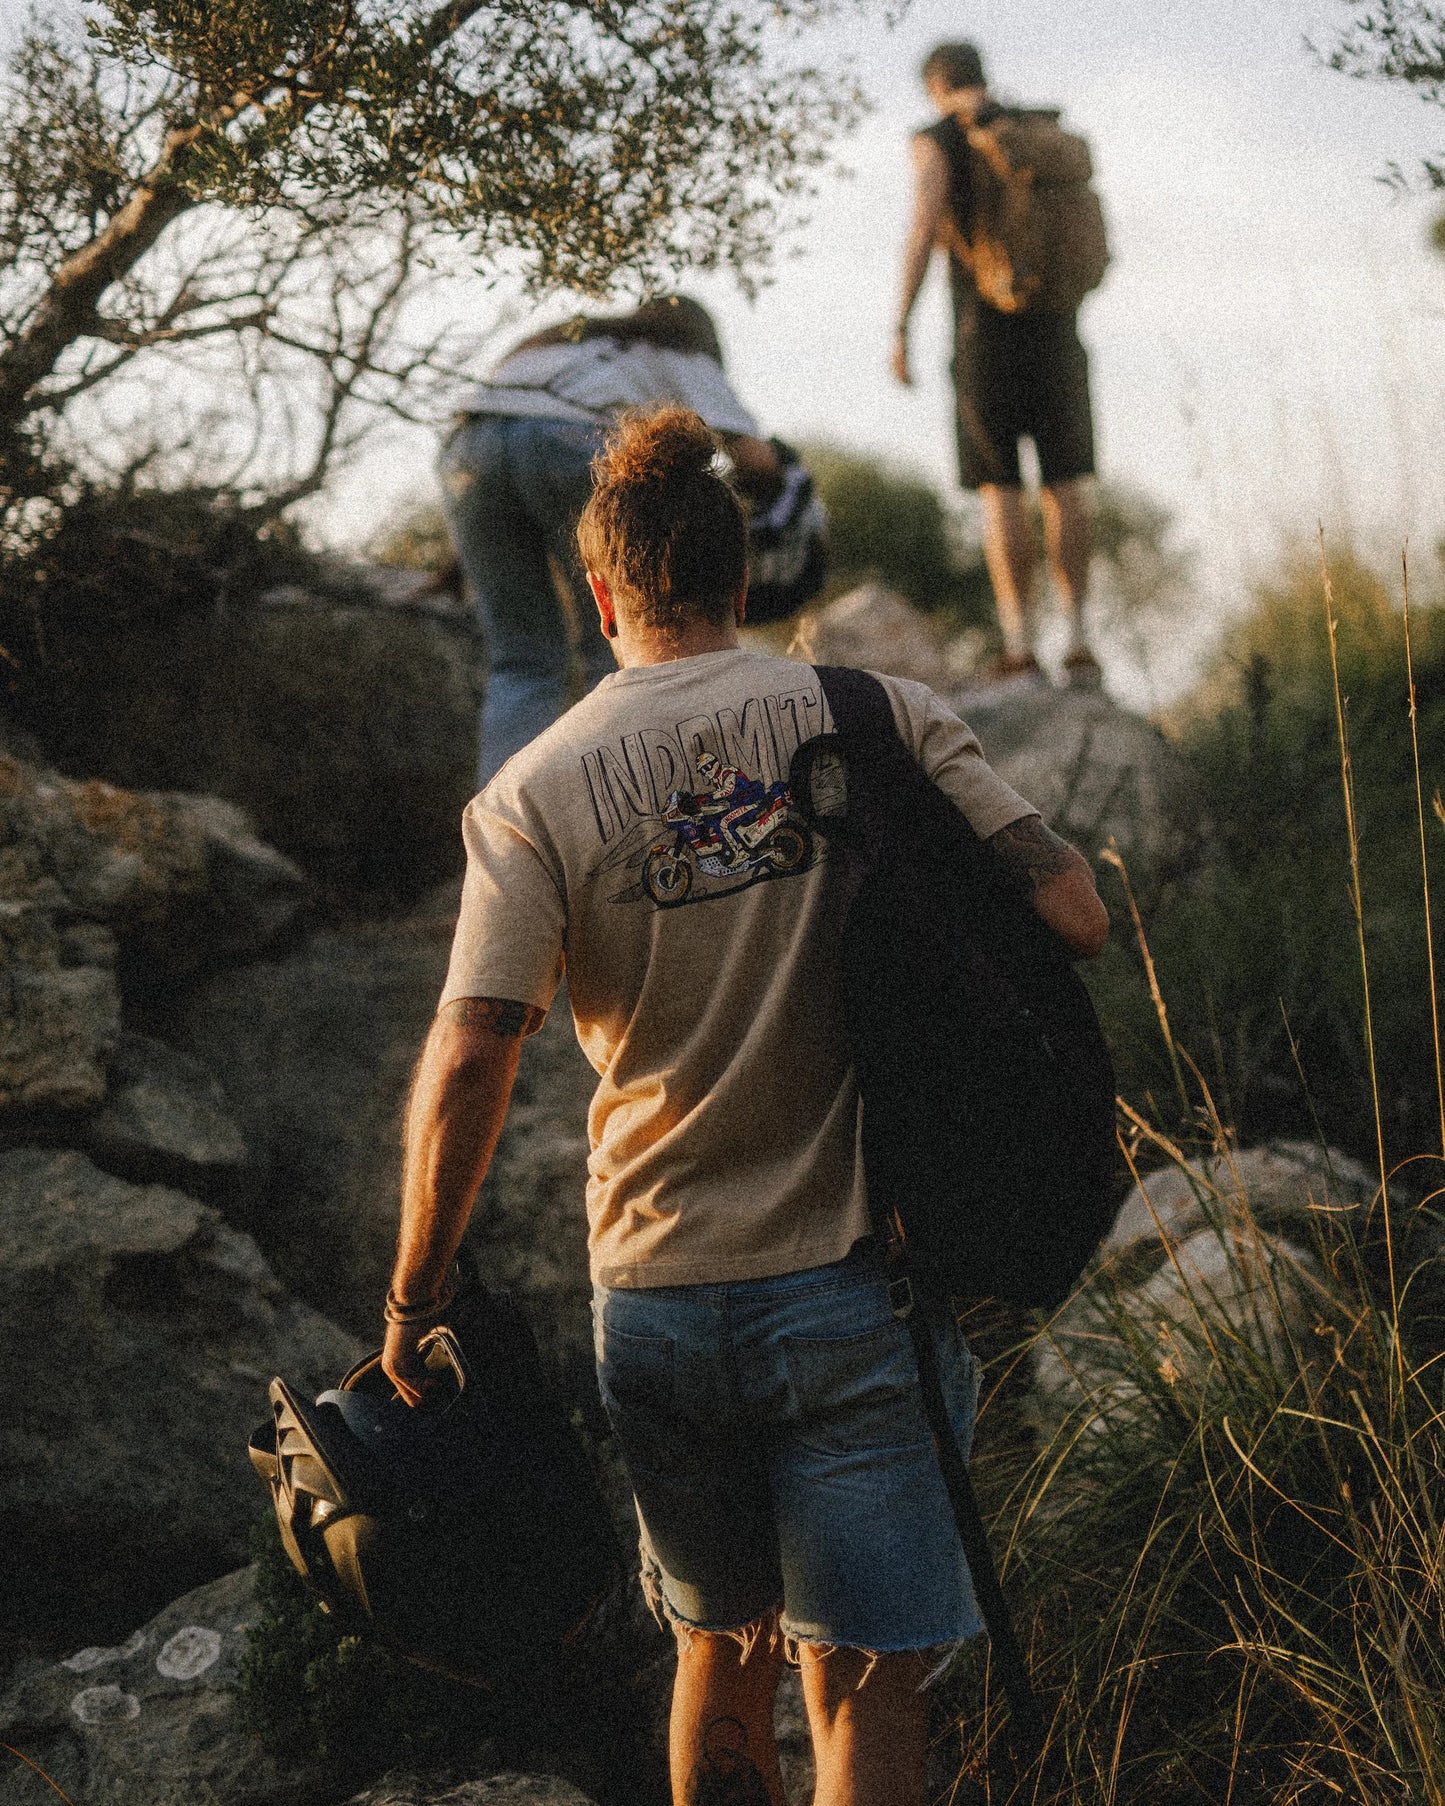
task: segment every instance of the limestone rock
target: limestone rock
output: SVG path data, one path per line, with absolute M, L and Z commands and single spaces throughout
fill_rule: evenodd
M 1291 1239 L 1244 1226 L 1201 1229 L 1185 1237 L 1147 1278 L 1113 1288 L 1106 1277 L 1083 1290 L 1058 1314 L 1033 1350 L 1038 1410 L 1046 1421 L 1084 1404 L 1094 1425 L 1120 1434 L 1140 1393 L 1138 1374 L 1141 1359 L 1151 1360 L 1169 1385 L 1205 1386 L 1218 1354 L 1212 1344 L 1218 1335 L 1231 1347 L 1244 1344 L 1285 1375 L 1292 1371 L 1291 1345 L 1310 1351 L 1316 1326 L 1331 1315 L 1320 1266 L 1314 1255 Z M 1148 1338 L 1148 1351 L 1140 1354 L 1139 1335 Z
M 345 1332 L 284 1292 L 251 1239 L 225 1224 L 216 1211 L 174 1189 L 135 1185 L 101 1172 L 79 1152 L 28 1148 L 0 1153 L 0 1371 L 16 1377 L 0 1416 L 0 1593 L 12 1633 L 53 1638 L 70 1627 L 117 1636 L 176 1592 L 242 1560 L 249 1526 L 267 1507 L 244 1450 L 250 1430 L 266 1413 L 266 1382 L 278 1371 L 311 1392 L 333 1382 L 361 1351 Z
M 306 585 L 286 584 L 255 594 L 189 595 L 175 607 L 159 601 L 118 634 L 102 609 L 94 619 L 77 612 L 48 624 L 56 676 L 43 728 L 49 755 L 67 773 L 103 777 L 132 789 L 204 793 L 244 808 L 263 838 L 332 889 L 417 895 L 460 867 L 459 816 L 475 787 L 482 664 L 480 638 L 470 606 L 433 593 L 417 575 L 328 561 Z
M 1139 1362 L 1151 1361 L 1169 1384 L 1205 1385 L 1216 1355 L 1211 1345 L 1219 1331 L 1230 1345 L 1245 1344 L 1285 1374 L 1301 1349 L 1307 1359 L 1320 1325 L 1335 1314 L 1309 1230 L 1318 1213 L 1364 1209 L 1376 1191 L 1368 1173 L 1349 1157 L 1303 1142 L 1285 1141 L 1147 1175 L 1128 1197 L 1104 1246 L 1100 1272 L 1060 1311 L 1034 1349 L 1038 1409 L 1051 1421 L 1088 1399 L 1096 1422 L 1118 1428 L 1139 1395 Z
M 946 700 L 977 733 L 990 764 L 1092 862 L 1112 839 L 1129 865 L 1141 876 L 1187 869 L 1202 852 L 1204 831 L 1192 777 L 1182 756 L 1149 721 L 1111 701 L 1101 690 L 1057 689 L 1039 677 L 954 690 Z
M 1246 1206 L 1255 1221 L 1273 1225 L 1308 1222 L 1316 1212 L 1354 1209 L 1369 1203 L 1379 1184 L 1359 1163 L 1338 1151 L 1300 1140 L 1284 1140 L 1195 1163 L 1187 1170 L 1171 1164 L 1145 1176 L 1128 1195 L 1102 1248 L 1112 1255 L 1164 1237 L 1177 1242 Z M 1165 1252 L 1161 1241 L 1156 1258 L 1162 1262 Z
M 169 977 L 189 974 L 204 966 L 250 958 L 270 947 L 290 926 L 305 891 L 305 880 L 297 864 L 257 837 L 246 811 L 216 796 L 167 793 L 153 799 L 189 825 L 201 845 L 205 881 L 185 898 L 185 907 L 172 910 L 164 945 L 146 948 Z M 178 954 L 177 941 L 187 950 L 184 961 Z
M 213 798 L 134 794 L 100 782 L 76 782 L 0 753 L 0 1114 L 89 1109 L 99 1103 L 121 1023 L 117 952 L 126 950 L 161 990 L 215 961 L 257 951 L 271 941 L 296 912 L 303 888 L 299 870 L 254 837 L 242 812 Z
M 181 1597 L 114 1647 L 85 1647 L 52 1665 L 32 1665 L 0 1699 L 0 1739 L 29 1756 L 79 1806 L 279 1806 L 313 1806 L 336 1795 L 327 1792 L 321 1775 L 281 1769 L 240 1721 L 235 1686 L 253 1607 L 254 1569 L 243 1568 Z M 57 1794 L 32 1770 L 0 1751 L 0 1806 L 54 1806 Z
M 261 921 L 227 924 L 232 944 L 245 952 L 258 947 L 277 925 L 278 891 L 294 906 L 300 878 L 293 867 L 255 839 L 242 812 L 210 798 L 139 793 L 98 780 L 76 781 L 0 754 L 0 896 L 51 908 L 77 919 L 107 922 L 119 932 L 168 919 L 180 904 L 206 895 L 219 871 L 236 902 L 261 905 Z M 241 882 L 235 869 L 249 865 L 268 874 L 269 881 Z
M 792 654 L 810 662 L 854 666 L 926 683 L 942 692 L 954 687 L 974 664 L 978 649 L 973 637 L 946 643 L 937 623 L 880 583 L 866 583 L 799 619 Z
M 105 1091 L 107 1067 L 120 1033 L 120 995 L 115 973 L 115 938 L 98 925 L 61 926 L 53 911 L 25 900 L 0 895 L 0 1113 L 84 1110 L 99 1103 Z
M 411 1073 L 440 996 L 459 893 L 451 886 L 406 920 L 313 934 L 286 957 L 219 974 L 189 994 L 171 1035 L 218 1074 L 259 1168 L 264 1203 L 251 1225 L 287 1286 L 360 1334 L 374 1337 L 394 1253 L 398 1215 L 401 1116 Z M 591 1370 L 585 1250 L 586 1111 L 596 1079 L 577 1046 L 564 991 L 542 1030 L 525 1043 L 511 1110 L 477 1210 L 473 1238 L 488 1282 L 511 1289 L 523 1302 L 545 1347 L 561 1366 Z
M 1184 759 L 1147 720 L 1112 702 L 1102 691 L 1056 687 L 1040 674 L 986 685 L 974 676 L 979 646 L 968 634 L 946 643 L 935 622 L 878 584 L 865 584 L 801 621 L 792 654 L 812 661 L 862 667 L 927 683 L 975 730 L 993 767 L 1092 861 L 1112 838 L 1127 861 L 1152 876 L 1188 867 L 1201 851 L 1203 831 L 1193 784 Z
M 162 1181 L 209 1196 L 247 1164 L 247 1147 L 215 1077 L 198 1061 L 150 1037 L 128 1032 L 122 1034 L 109 1074 L 109 1090 L 103 1107 L 85 1122 L 79 1133 L 86 1151 L 108 1171 L 136 1181 Z
M 540 1774 L 503 1773 L 438 1791 L 421 1782 L 386 1782 L 354 1797 L 347 1806 L 593 1806 L 592 1801 L 569 1782 L 557 1776 Z

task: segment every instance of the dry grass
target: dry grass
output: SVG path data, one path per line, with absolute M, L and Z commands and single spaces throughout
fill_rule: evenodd
M 946 1799 L 1151 1806 L 1190 1801 L 1219 1806 L 1445 1806 L 1445 1343 L 1440 1334 L 1442 1236 L 1435 1207 L 1445 1191 L 1445 1097 L 1434 999 L 1420 998 L 1422 1045 L 1435 1044 L 1442 1150 L 1388 1171 L 1374 1087 L 1378 1181 L 1373 1201 L 1352 1211 L 1318 1206 L 1289 1238 L 1260 1221 L 1232 1156 L 1233 1139 L 1198 1069 L 1174 1042 L 1161 994 L 1157 1020 L 1199 1139 L 1189 1148 L 1170 1136 L 1156 1111 L 1127 1110 L 1130 1161 L 1168 1161 L 1188 1172 L 1218 1256 L 1207 1278 L 1162 1228 L 1168 1308 L 1124 1257 L 1102 1267 L 1042 1339 L 1054 1349 L 1054 1381 L 1034 1444 L 998 1450 L 981 1479 L 995 1500 L 994 1529 L 1035 1675 L 1053 1716 L 1046 1762 L 1022 1773 L 1007 1760 L 1003 1706 L 976 1668 L 960 1676 L 960 1772 Z M 1369 923 L 1362 901 L 1347 699 L 1340 682 L 1334 601 L 1327 575 L 1325 589 L 1347 845 L 1343 848 L 1364 1001 L 1365 1068 L 1372 1082 Z M 1431 937 L 1424 790 L 1416 784 L 1425 937 Z

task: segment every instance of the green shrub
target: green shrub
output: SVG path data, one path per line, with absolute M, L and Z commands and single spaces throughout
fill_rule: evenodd
M 1374 1119 L 1364 1042 L 1361 970 L 1349 889 L 1350 869 L 1323 587 L 1318 568 L 1303 563 L 1262 593 L 1254 613 L 1232 632 L 1215 670 L 1177 732 L 1197 778 L 1215 854 L 1201 874 L 1157 892 L 1143 884 L 1145 925 L 1181 1043 L 1194 1049 L 1225 1114 L 1248 1143 L 1273 1133 L 1312 1133 L 1317 1122 L 1328 1139 L 1365 1159 L 1375 1159 Z M 1340 558 L 1331 567 L 1341 678 L 1352 756 L 1366 934 L 1373 961 L 1372 998 L 1376 1061 L 1390 1159 L 1439 1148 L 1440 1128 L 1428 1006 L 1428 972 L 1402 617 L 1382 583 L 1354 559 Z M 1123 933 L 1089 977 L 1117 1054 L 1123 1093 L 1171 1112 L 1176 1088 L 1131 934 Z M 1445 842 L 1429 800 L 1445 779 L 1445 610 L 1416 609 L 1412 628 L 1427 839 L 1435 897 L 1445 898 Z M 1128 923 L 1123 896 L 1107 879 L 1116 919 Z
M 893 468 L 878 459 L 817 442 L 801 449 L 828 515 L 831 556 L 828 596 L 835 596 L 867 580 L 881 581 L 924 612 L 946 612 L 958 627 L 992 622 L 992 597 L 978 548 L 969 542 L 958 516 L 925 479 Z
M 238 1685 L 243 1720 L 281 1761 L 339 1763 L 351 1774 L 366 1777 L 396 1766 L 426 1766 L 474 1746 L 494 1729 L 502 1707 L 488 1695 L 417 1667 L 368 1639 L 339 1634 L 335 1620 L 322 1611 L 284 1555 L 274 1521 L 268 1520 L 255 1534 L 258 1615 L 250 1628 Z

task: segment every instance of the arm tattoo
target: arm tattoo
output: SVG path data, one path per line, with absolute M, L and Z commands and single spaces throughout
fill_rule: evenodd
M 993 853 L 1007 882 L 1028 899 L 1048 880 L 1068 870 L 1078 856 L 1068 844 L 1046 826 L 1039 816 L 1033 815 L 1014 822 L 989 837 L 986 844 Z
M 540 1028 L 547 1013 L 539 1007 L 513 1000 L 490 998 L 464 998 L 455 1000 L 448 1006 L 458 1024 L 466 1027 L 490 1029 L 500 1039 L 524 1038 Z
M 689 1806 L 771 1806 L 771 1797 L 764 1777 L 748 1753 L 748 1734 L 742 1723 L 734 1717 L 721 1717 L 711 1722 L 703 1734 L 701 1756 L 689 1779 L 687 1795 Z

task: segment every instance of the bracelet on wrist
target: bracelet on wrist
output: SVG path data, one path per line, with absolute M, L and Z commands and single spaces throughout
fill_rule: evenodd
M 455 1286 L 445 1283 L 442 1289 L 434 1298 L 418 1301 L 403 1301 L 397 1297 L 394 1289 L 388 1290 L 383 1311 L 384 1322 L 393 1325 L 410 1326 L 426 1323 L 444 1313 L 455 1298 Z

